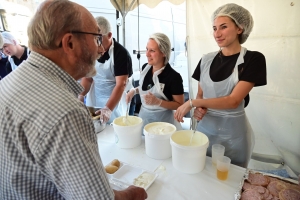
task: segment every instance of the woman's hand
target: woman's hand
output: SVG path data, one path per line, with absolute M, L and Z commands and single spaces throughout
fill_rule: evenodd
M 179 122 L 184 122 L 183 119 L 183 118 L 191 109 L 190 102 L 188 101 L 186 102 L 177 109 L 174 115 L 174 118 Z
M 133 97 L 136 93 L 136 88 L 131 88 L 130 90 L 126 95 L 126 104 L 130 103 Z
M 162 99 L 157 98 L 156 96 L 149 92 L 148 94 L 144 95 L 144 99 L 146 104 L 149 105 L 155 105 L 160 106 L 162 102 Z
M 195 107 L 194 114 L 194 118 L 198 121 L 202 120 L 202 119 L 207 112 L 207 108 L 203 108 L 200 107 L 196 108 Z

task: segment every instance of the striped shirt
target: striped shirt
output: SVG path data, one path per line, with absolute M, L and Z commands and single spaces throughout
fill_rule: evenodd
M 41 200 L 56 199 L 114 199 L 114 194 L 109 184 L 98 150 L 96 135 L 93 124 L 88 111 L 84 104 L 76 98 L 83 89 L 77 81 L 50 60 L 35 52 L 31 52 L 30 56 L 14 71 L 0 82 L 0 200 L 13 199 L 37 199 Z

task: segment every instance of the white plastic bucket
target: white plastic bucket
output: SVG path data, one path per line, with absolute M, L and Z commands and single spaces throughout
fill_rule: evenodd
M 112 124 L 114 129 L 115 135 L 115 142 L 119 148 L 134 148 L 140 145 L 141 144 L 142 136 L 142 131 L 143 121 L 140 117 L 132 116 L 128 116 L 128 122 L 125 122 L 124 118 L 126 116 L 122 116 L 115 119 L 114 120 Z
M 177 131 L 171 136 L 170 141 L 172 148 L 172 161 L 174 168 L 184 173 L 191 174 L 198 173 L 202 171 L 205 165 L 206 157 L 206 153 L 209 142 L 208 137 L 204 134 L 200 132 L 196 131 L 193 137 L 192 143 L 193 144 L 189 145 L 191 136 L 193 134 L 193 130 L 180 130 L 182 131 Z
M 144 128 L 145 142 L 145 148 L 147 156 L 148 156 L 154 159 L 166 159 L 171 157 L 172 155 L 170 140 L 171 135 L 176 131 L 176 127 L 172 124 L 164 122 L 155 122 L 147 124 Z

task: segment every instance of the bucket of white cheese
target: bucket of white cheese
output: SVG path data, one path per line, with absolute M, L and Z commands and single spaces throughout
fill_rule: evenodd
M 172 134 L 176 131 L 176 127 L 172 124 L 164 122 L 154 122 L 147 124 L 144 128 L 145 142 L 145 146 L 146 154 L 150 157 L 156 159 L 166 159 L 171 157 L 172 155 L 170 142 L 170 138 Z
M 119 148 L 134 148 L 140 145 L 142 140 L 142 131 L 143 121 L 140 117 L 132 116 L 127 116 L 127 119 L 124 115 L 113 120 L 115 121 L 112 122 L 115 134 L 115 142 Z
M 177 131 L 171 136 L 170 141 L 172 148 L 172 161 L 174 168 L 184 173 L 191 174 L 199 173 L 203 170 L 205 166 L 206 156 L 207 147 L 209 146 L 209 141 L 208 137 L 204 134 L 198 131 L 195 132 L 191 142 L 190 141 L 192 135 L 194 131 L 192 130 L 180 130 L 182 131 Z

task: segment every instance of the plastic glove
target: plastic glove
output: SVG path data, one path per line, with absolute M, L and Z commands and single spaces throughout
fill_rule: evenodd
M 109 108 L 105 106 L 106 107 L 102 108 L 95 112 L 96 115 L 99 115 L 100 113 L 100 122 L 103 123 L 107 123 L 109 120 L 112 112 Z
M 130 103 L 133 97 L 136 93 L 136 89 L 134 88 L 130 89 L 130 90 L 126 95 L 126 104 Z
M 162 99 L 157 98 L 156 96 L 149 92 L 148 94 L 144 95 L 144 99 L 146 104 L 149 105 L 155 105 L 160 106 L 162 102 Z

